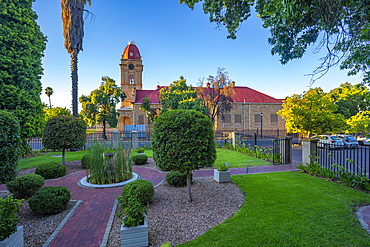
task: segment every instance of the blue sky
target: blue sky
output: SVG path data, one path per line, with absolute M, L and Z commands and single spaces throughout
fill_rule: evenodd
M 142 0 L 128 1 L 118 0 L 100 1 L 92 0 L 92 7 L 87 9 L 94 14 L 93 18 L 88 17 L 85 21 L 85 35 L 83 41 L 83 50 L 79 55 L 78 67 L 79 81 L 79 98 L 82 94 L 87 95 L 92 91 L 100 86 L 102 76 L 108 76 L 116 80 L 116 84 L 120 86 L 120 74 L 119 65 L 122 53 L 130 40 L 135 40 L 141 54 L 144 66 L 143 75 L 143 89 L 155 89 L 157 85 L 168 85 L 183 75 L 189 84 L 196 86 L 199 78 L 215 75 L 218 67 L 224 67 L 228 71 L 230 78 L 236 82 L 236 86 L 247 86 L 276 98 L 283 98 L 295 93 L 299 94 L 308 89 L 311 76 L 304 76 L 311 73 L 320 63 L 319 59 L 325 53 L 313 54 L 314 47 L 310 48 L 302 59 L 292 61 L 285 65 L 281 65 L 278 56 L 272 56 L 270 51 L 272 47 L 268 45 L 269 30 L 262 28 L 262 22 L 254 11 L 248 21 L 244 22 L 237 34 L 237 40 L 227 39 L 227 32 L 225 28 L 218 29 L 214 23 L 210 23 L 207 15 L 203 13 L 201 4 L 196 5 L 194 12 L 177 0 L 164 0 L 158 1 Z M 43 62 L 44 74 L 41 79 L 43 90 L 41 97 L 43 102 L 48 103 L 48 99 L 44 92 L 45 87 L 51 86 L 55 92 L 51 97 L 52 105 L 71 108 L 71 101 L 70 56 L 64 47 L 63 29 L 61 15 L 61 2 L 56 0 L 36 0 L 32 7 L 38 16 L 37 22 L 48 39 Z M 342 71 L 337 67 L 332 69 L 324 77 L 314 83 L 313 87 L 322 87 L 326 92 L 345 82 L 356 84 L 362 81 L 360 76 L 347 77 L 347 71 Z

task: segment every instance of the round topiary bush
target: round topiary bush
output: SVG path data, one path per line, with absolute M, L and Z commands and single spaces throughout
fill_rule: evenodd
M 66 167 L 63 165 L 57 162 L 48 162 L 50 163 L 45 163 L 37 167 L 35 171 L 35 174 L 37 174 L 41 176 L 45 179 L 59 178 L 60 177 L 64 176 L 66 173 Z
M 48 149 L 55 150 L 62 150 L 62 162 L 65 166 L 65 150 L 71 149 L 75 149 L 84 147 L 87 138 L 86 129 L 86 123 L 80 118 L 69 116 L 57 116 L 50 119 L 46 122 L 42 139 L 43 146 Z
M 30 197 L 38 191 L 44 184 L 44 179 L 42 176 L 35 174 L 28 174 L 30 175 L 25 175 L 18 177 L 13 180 L 8 182 L 6 185 L 7 189 L 12 193 L 13 193 L 13 197 L 19 199 L 26 199 Z
M 166 180 L 168 184 L 178 187 L 181 187 L 186 185 L 187 183 L 186 177 L 187 178 L 186 172 L 182 172 L 184 173 L 177 171 L 170 171 L 166 176 Z M 192 178 L 193 174 L 191 172 L 191 176 L 190 180 L 192 180 Z
M 187 172 L 188 197 L 188 201 L 191 202 L 190 177 L 191 170 L 196 170 L 205 167 L 212 167 L 216 159 L 216 152 L 213 129 L 210 119 L 200 112 L 192 110 L 170 110 L 158 116 L 154 123 L 152 139 L 153 158 L 157 166 L 163 170 L 176 170 L 182 172 Z
M 130 188 L 133 188 L 133 190 L 137 195 L 137 197 L 142 204 L 144 204 L 151 201 L 151 200 L 155 193 L 153 185 L 150 181 L 141 179 L 139 179 L 125 185 L 122 190 L 121 194 L 124 200 L 127 200 L 128 198 Z
M 18 161 L 20 157 L 22 144 L 20 137 L 20 127 L 18 122 L 15 116 L 8 112 L 0 109 L 0 159 L 1 163 L 0 168 L 0 184 L 4 184 L 12 180 L 17 176 L 18 170 Z
M 94 155 L 90 153 L 85 155 L 84 155 L 81 160 L 81 166 L 83 169 L 87 169 L 90 164 L 91 166 L 93 156 Z
M 137 165 L 142 165 L 146 163 L 148 159 L 149 158 L 145 155 L 136 155 L 132 157 L 132 161 Z
M 44 187 L 38 191 L 27 201 L 32 211 L 38 214 L 43 215 L 50 215 L 59 213 L 65 209 L 71 197 L 70 191 L 66 187 L 60 186 L 47 186 L 49 187 Z

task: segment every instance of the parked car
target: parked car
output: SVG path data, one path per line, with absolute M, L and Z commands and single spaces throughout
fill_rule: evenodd
M 339 149 L 344 148 L 344 143 L 334 135 L 320 135 L 316 136 L 313 136 L 312 138 L 320 140 L 318 142 L 318 147 L 321 148 L 325 148 L 327 147 L 331 149 Z
M 344 147 L 347 148 L 357 148 L 359 145 L 358 141 L 353 136 L 349 135 L 337 135 L 338 138 L 344 143 Z
M 358 141 L 359 145 L 366 146 L 370 146 L 370 138 L 366 137 L 362 137 L 364 138 L 359 138 Z

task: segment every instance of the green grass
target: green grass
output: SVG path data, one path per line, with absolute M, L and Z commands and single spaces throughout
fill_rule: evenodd
M 103 131 L 103 129 L 101 128 L 96 129 L 94 128 L 90 128 L 92 129 L 87 129 L 86 132 L 87 134 L 99 132 Z
M 232 168 L 239 168 L 251 166 L 265 166 L 272 165 L 272 163 L 270 163 L 264 160 L 258 159 L 242 153 L 228 149 L 224 148 L 216 148 L 217 154 L 217 158 L 214 167 L 218 168 L 219 164 L 221 164 L 225 162 L 229 162 L 229 166 Z
M 232 179 L 246 195 L 244 204 L 233 216 L 196 239 L 179 246 L 314 246 L 370 246 L 370 236 L 361 226 L 354 212 L 354 206 L 370 205 L 370 194 L 358 191 L 348 187 L 319 178 L 297 172 L 272 173 L 232 176 Z
M 153 157 L 153 151 L 151 150 L 145 150 L 145 155 L 148 157 Z M 136 155 L 137 154 L 136 150 L 133 150 L 132 153 L 132 155 Z
M 62 157 L 51 157 L 54 155 L 60 155 L 63 153 L 61 152 L 50 152 L 40 156 L 22 159 L 20 160 L 19 165 L 20 163 L 20 168 L 23 169 L 35 167 L 40 165 L 44 163 L 52 162 L 53 161 L 58 162 L 62 162 Z M 68 161 L 81 160 L 83 156 L 89 152 L 90 151 L 77 151 L 75 152 L 66 152 L 65 155 L 65 160 Z

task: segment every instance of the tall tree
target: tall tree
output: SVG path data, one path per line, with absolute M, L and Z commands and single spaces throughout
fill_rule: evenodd
M 204 103 L 205 106 L 208 110 L 208 115 L 211 120 L 213 127 L 217 117 L 223 119 L 225 113 L 230 112 L 232 107 L 233 101 L 234 90 L 231 84 L 231 80 L 229 79 L 228 72 L 223 68 L 218 68 L 216 76 L 208 76 L 206 86 L 204 88 L 203 79 L 199 79 L 199 86 L 197 89 L 198 93 L 198 97 L 200 97 Z
M 323 134 L 329 132 L 338 133 L 342 132 L 345 128 L 344 118 L 343 115 L 336 113 L 338 106 L 330 99 L 330 95 L 324 93 L 321 88 L 313 88 L 301 95 L 295 94 L 285 99 L 283 105 L 283 109 L 277 113 L 284 118 L 286 122 L 286 128 L 288 132 L 299 133 L 304 136 L 308 136 L 311 134 Z
M 357 138 L 357 134 L 361 132 L 369 132 L 370 130 L 370 111 L 361 111 L 363 112 L 358 112 L 356 115 L 352 116 L 348 119 L 346 119 L 347 128 L 346 132 L 349 133 L 355 133 L 355 134 Z
M 126 94 L 121 95 L 121 89 L 115 84 L 115 80 L 112 79 L 107 76 L 102 77 L 102 81 L 101 86 L 97 89 L 91 92 L 89 96 L 82 95 L 79 100 L 82 106 L 81 116 L 90 127 L 95 121 L 103 124 L 103 137 L 106 138 L 106 125 L 109 124 L 109 126 L 114 128 L 117 126 L 119 113 L 116 110 L 116 106 L 122 99 L 122 101 L 126 98 Z
M 62 15 L 65 43 L 65 47 L 67 52 L 71 54 L 71 62 L 72 94 L 72 111 L 74 117 L 78 117 L 78 75 L 77 71 L 78 55 L 81 50 L 83 50 L 82 46 L 82 42 L 84 34 L 84 28 L 83 30 L 84 22 L 83 16 L 85 3 L 89 1 L 89 8 L 91 5 L 91 0 L 61 0 Z
M 45 94 L 48 96 L 49 100 L 49 106 L 51 109 L 52 105 L 51 107 L 51 101 L 50 97 L 53 93 L 53 89 L 51 87 L 47 87 L 46 89 L 45 87 Z
M 354 116 L 359 113 L 365 111 L 370 110 L 370 90 L 366 87 L 360 84 L 352 85 L 347 82 L 342 84 L 337 88 L 332 89 L 329 93 L 331 98 L 338 107 L 337 113 L 339 113 L 343 115 L 345 119 L 349 119 L 350 117 Z
M 45 121 L 42 103 L 40 97 L 42 90 L 40 79 L 42 74 L 41 59 L 46 46 L 46 39 L 36 22 L 37 16 L 32 9 L 32 0 L 2 0 L 0 3 L 0 35 L 1 39 L 0 46 L 0 109 L 12 112 L 18 120 L 20 125 L 20 135 L 22 140 L 24 153 L 30 152 L 31 149 L 26 140 L 33 137 L 41 137 Z
M 327 53 L 322 62 L 312 73 L 314 80 L 324 75 L 330 67 L 340 64 L 340 69 L 349 69 L 348 75 L 354 75 L 360 72 L 364 73 L 363 82 L 370 83 L 370 54 L 370 7 L 369 0 L 330 0 L 326 1 L 320 0 L 297 0 L 293 1 L 277 0 L 248 0 L 244 1 L 234 0 L 180 0 L 180 3 L 184 3 L 193 10 L 196 3 L 203 2 L 204 13 L 208 14 L 211 22 L 215 22 L 220 26 L 225 26 L 228 30 L 229 34 L 228 38 L 236 39 L 236 32 L 240 28 L 240 24 L 251 16 L 251 8 L 255 3 L 258 15 L 263 21 L 263 27 L 270 29 L 271 37 L 267 40 L 272 47 L 271 53 L 280 55 L 282 65 L 293 59 L 301 58 L 309 45 L 317 44 L 317 50 L 326 49 Z

